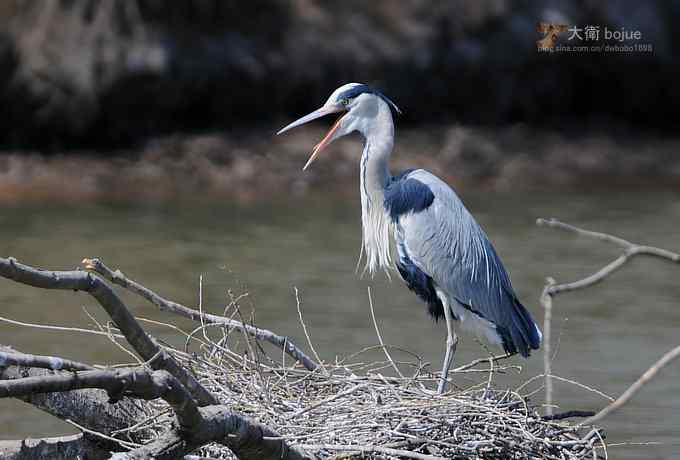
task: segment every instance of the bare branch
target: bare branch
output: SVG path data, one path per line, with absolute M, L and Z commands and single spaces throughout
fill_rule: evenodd
M 480 364 L 486 364 L 490 362 L 490 361 L 494 363 L 511 357 L 515 355 L 515 353 L 505 353 L 501 355 L 495 355 L 488 358 L 482 358 L 476 359 L 464 365 L 458 367 L 450 371 L 451 373 L 462 372 L 475 367 Z
M 547 219 L 543 218 L 538 218 L 536 222 L 537 226 L 544 226 L 552 228 L 555 228 L 575 233 L 579 235 L 585 236 L 603 241 L 611 242 L 612 243 L 625 248 L 629 248 L 633 244 L 626 240 L 608 234 L 586 230 L 577 227 L 560 221 L 554 218 Z
M 43 393 L 63 392 L 88 388 L 97 388 L 105 390 L 113 402 L 124 396 L 149 400 L 160 398 L 164 400 L 172 407 L 179 422 L 179 428 L 171 431 L 157 439 L 126 454 L 117 454 L 115 458 L 178 458 L 209 442 L 219 442 L 230 448 L 241 459 L 313 459 L 301 450 L 291 448 L 281 439 L 279 434 L 265 426 L 232 412 L 224 406 L 208 406 L 200 409 L 177 379 L 164 370 L 151 371 L 141 368 L 112 370 L 99 370 L 54 374 L 0 381 L 0 397 L 19 397 Z
M 21 397 L 20 399 L 62 420 L 70 419 L 92 430 L 108 434 L 116 430 L 127 428 L 132 420 L 137 420 L 146 416 L 138 402 L 130 399 L 124 399 L 114 405 L 108 404 L 109 398 L 105 391 L 97 389 L 80 390 L 58 393 L 33 394 Z M 32 368 L 14 365 L 0 368 L 0 380 L 8 380 L 29 377 L 41 377 L 61 374 L 57 372 L 39 368 Z M 13 349 L 0 345 L 0 351 L 15 353 Z
M 159 370 L 151 372 L 142 368 L 136 369 L 97 370 L 30 377 L 0 381 L 0 398 L 29 396 L 38 393 L 48 393 L 69 391 L 90 388 L 98 388 L 106 391 L 113 403 L 124 396 L 140 398 L 147 400 L 162 398 L 172 406 L 183 429 L 188 430 L 201 423 L 196 404 L 183 386 L 172 376 L 167 371 Z
M 556 283 L 552 278 L 548 278 L 548 281 L 540 297 L 540 302 L 544 310 L 543 340 L 542 338 L 545 385 L 545 415 L 550 417 L 553 413 L 553 389 L 551 361 L 551 333 L 552 311 L 552 297 L 549 293 L 549 289 Z
M 20 366 L 40 368 L 55 370 L 90 370 L 94 369 L 92 366 L 74 361 L 69 360 L 58 357 L 45 356 L 19 353 L 12 353 L 0 351 L 0 367 L 12 366 Z
M 100 260 L 95 258 L 93 259 L 84 259 L 82 263 L 86 269 L 94 271 L 113 283 L 125 288 L 147 300 L 158 307 L 162 311 L 168 311 L 198 322 L 224 325 L 247 333 L 257 339 L 267 341 L 285 352 L 298 361 L 308 370 L 312 371 L 317 369 L 318 365 L 314 360 L 309 357 L 287 337 L 280 336 L 266 329 L 259 328 L 227 317 L 201 312 L 178 303 L 166 299 L 142 285 L 128 278 L 119 270 L 113 271 Z
M 328 374 L 326 370 L 323 366 L 323 362 L 314 347 L 306 326 L 303 319 L 301 308 L 301 303 L 297 287 L 294 286 L 294 290 L 296 302 L 296 306 L 300 323 L 306 338 L 309 346 L 317 360 L 318 364 L 317 368 L 320 368 L 323 374 L 327 375 Z
M 676 263 L 680 263 L 680 254 L 656 247 L 635 244 L 621 238 L 613 236 L 608 234 L 586 230 L 561 222 L 555 219 L 546 219 L 540 218 L 535 222 L 540 226 L 545 226 L 572 232 L 580 235 L 615 244 L 623 248 L 624 250 L 623 254 L 598 271 L 580 280 L 571 283 L 559 284 L 554 284 L 548 288 L 547 294 L 552 296 L 561 292 L 585 288 L 595 284 L 605 279 L 621 267 L 631 258 L 638 255 L 643 255 L 661 258 Z
M 549 219 L 538 218 L 536 223 L 540 226 L 545 226 L 571 232 L 583 236 L 612 243 L 623 248 L 624 253 L 596 272 L 584 278 L 570 283 L 558 284 L 549 277 L 540 299 L 545 311 L 544 338 L 544 356 L 546 400 L 546 415 L 550 416 L 552 412 L 552 379 L 550 349 L 550 322 L 552 307 L 552 298 L 559 293 L 572 291 L 585 288 L 601 282 L 621 267 L 632 258 L 638 255 L 644 255 L 660 258 L 675 263 L 680 263 L 680 254 L 664 249 L 656 247 L 636 244 L 615 236 L 604 233 L 585 230 L 575 226 L 561 222 L 553 218 Z M 593 416 L 586 420 L 581 424 L 591 424 L 600 420 L 623 405 L 648 381 L 662 368 L 680 355 L 680 346 L 668 352 L 646 372 L 625 392 L 615 401 Z
M 396 365 L 384 343 L 378 327 L 377 321 L 375 316 L 370 286 L 367 286 L 367 291 L 369 303 L 370 311 L 375 331 L 379 341 L 381 347 L 386 357 L 400 378 L 405 379 L 404 375 L 401 372 L 397 365 Z
M 616 411 L 632 399 L 632 397 L 662 369 L 680 356 L 680 345 L 666 353 L 644 373 L 639 377 L 637 381 L 633 384 L 620 396 L 612 403 L 591 417 L 583 421 L 580 425 L 591 425 L 601 420 L 612 413 Z
M 41 270 L 18 262 L 13 258 L 0 258 L 0 275 L 17 282 L 40 288 L 51 289 L 85 291 L 94 297 L 106 311 L 130 344 L 144 360 L 155 358 L 149 365 L 155 369 L 165 369 L 181 381 L 201 405 L 215 404 L 216 400 L 192 375 L 183 368 L 148 335 L 113 290 L 96 275 L 83 271 L 57 271 Z

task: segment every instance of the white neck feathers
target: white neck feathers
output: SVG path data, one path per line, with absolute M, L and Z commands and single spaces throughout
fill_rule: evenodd
M 382 100 L 378 100 L 378 113 L 364 124 L 359 130 L 366 139 L 360 166 L 360 185 L 362 212 L 362 254 L 366 259 L 365 270 L 372 274 L 379 268 L 383 268 L 386 272 L 392 266 L 390 238 L 391 222 L 384 205 L 385 188 L 390 178 L 388 164 L 393 146 L 394 132 L 392 117 L 389 108 Z

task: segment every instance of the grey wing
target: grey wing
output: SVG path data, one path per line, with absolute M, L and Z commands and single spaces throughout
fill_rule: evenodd
M 494 324 L 507 352 L 518 352 L 527 357 L 532 349 L 538 349 L 541 338 L 539 330 L 528 312 L 518 299 L 514 291 L 509 277 L 498 255 L 486 235 L 452 189 L 437 177 L 424 170 L 416 170 L 408 174 L 408 180 L 416 180 L 427 186 L 435 197 L 430 206 L 418 212 L 403 213 L 396 221 L 398 241 L 415 265 L 432 279 L 440 289 L 470 311 Z

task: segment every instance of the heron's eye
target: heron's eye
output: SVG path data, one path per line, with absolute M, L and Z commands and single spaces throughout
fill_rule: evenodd
M 345 106 L 347 106 L 349 103 L 350 102 L 348 98 L 342 98 L 340 101 L 341 104 Z

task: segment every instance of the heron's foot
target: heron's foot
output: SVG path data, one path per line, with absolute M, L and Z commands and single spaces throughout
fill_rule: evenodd
M 438 395 L 442 395 L 446 391 L 446 387 L 448 382 L 447 378 L 442 375 L 436 393 Z

